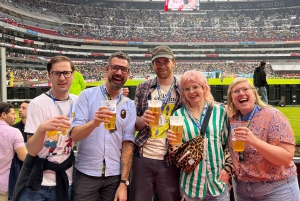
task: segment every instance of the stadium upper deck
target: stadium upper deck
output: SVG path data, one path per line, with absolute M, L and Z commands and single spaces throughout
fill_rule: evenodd
M 0 23 L 2 34 L 2 44 L 9 48 L 9 51 L 50 56 L 57 54 L 64 54 L 74 57 L 96 57 L 100 59 L 107 58 L 112 51 L 121 50 L 128 52 L 135 58 L 145 60 L 150 56 L 150 50 L 155 46 L 161 44 L 170 45 L 180 59 L 222 59 L 226 60 L 243 59 L 282 59 L 299 58 L 300 30 L 300 19 L 299 15 L 300 1 L 290 0 L 285 1 L 206 3 L 201 4 L 201 9 L 206 12 L 194 13 L 180 13 L 162 12 L 162 3 L 131 3 L 105 2 L 100 5 L 90 4 L 91 1 L 81 1 L 89 4 L 73 5 L 48 1 L 28 0 L 13 0 L 11 4 L 0 4 L 2 18 Z M 52 15 L 49 19 L 44 14 Z M 39 11 L 39 16 L 33 15 Z M 74 2 L 70 0 L 65 2 Z

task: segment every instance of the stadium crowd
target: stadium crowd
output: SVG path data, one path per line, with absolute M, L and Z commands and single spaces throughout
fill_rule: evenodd
M 213 71 L 222 72 L 222 78 L 231 77 L 235 77 L 239 74 L 252 74 L 255 68 L 258 64 L 258 62 L 246 62 L 228 63 L 221 61 L 217 62 L 177 62 L 174 72 L 176 76 L 180 76 L 185 72 L 192 69 L 199 70 L 203 72 L 215 72 Z M 89 79 L 98 80 L 96 81 L 105 79 L 105 72 L 104 68 L 106 64 L 101 62 L 95 63 L 75 63 L 76 69 L 82 74 L 85 80 L 91 80 Z M 10 72 L 13 71 L 15 81 L 24 81 L 33 79 L 44 80 L 48 79 L 47 76 L 47 70 L 45 69 L 17 68 L 7 68 L 7 79 L 11 78 L 10 77 Z M 132 62 L 130 69 L 130 79 L 149 77 L 151 74 L 155 74 L 150 63 L 140 62 Z M 269 77 L 274 76 L 271 65 L 267 65 L 266 72 Z
M 291 40 L 299 39 L 300 11 L 299 7 L 257 10 L 211 11 L 206 11 L 205 15 L 201 14 L 192 14 L 176 12 L 167 14 L 157 9 L 144 9 L 123 4 L 117 5 L 113 4 L 101 5 L 80 5 L 55 3 L 48 1 L 12 0 L 14 6 L 25 9 L 27 8 L 34 9 L 34 11 L 43 13 L 41 9 L 50 10 L 60 16 L 64 14 L 70 23 L 66 23 L 60 27 L 52 26 L 52 30 L 41 30 L 44 25 L 36 23 L 36 27 L 39 27 L 39 31 L 49 32 L 49 34 L 75 38 L 98 39 L 104 40 L 161 41 L 167 41 L 180 42 L 187 41 L 191 42 L 228 41 L 239 41 L 243 40 L 254 41 L 268 41 Z M 26 23 L 21 19 L 14 17 L 9 18 L 2 18 L 1 20 L 16 26 L 28 28 Z M 8 12 L 2 9 L 3 13 Z

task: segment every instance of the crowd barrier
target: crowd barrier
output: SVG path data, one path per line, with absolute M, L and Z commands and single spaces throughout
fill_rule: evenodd
M 300 105 L 300 84 L 295 84 L 293 85 L 269 85 L 265 88 L 267 88 L 269 103 L 275 105 L 280 100 L 284 100 L 286 105 Z M 16 106 L 23 100 L 28 100 L 32 99 L 41 94 L 49 90 L 48 86 L 44 87 L 7 87 L 7 96 L 8 102 L 13 102 Z M 228 86 L 226 85 L 214 85 L 209 87 L 211 87 L 211 91 L 214 98 L 216 102 L 222 102 L 226 103 Z M 134 99 L 136 87 L 134 85 L 129 87 L 129 98 Z

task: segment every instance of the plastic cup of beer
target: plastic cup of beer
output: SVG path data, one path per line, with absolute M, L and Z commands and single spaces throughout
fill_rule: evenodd
M 231 133 L 233 146 L 233 150 L 236 152 L 243 152 L 245 147 L 245 143 L 244 141 L 240 141 L 236 140 L 235 136 L 235 132 L 234 132 L 236 128 L 243 127 L 247 127 L 247 122 L 245 121 L 234 121 L 230 123 L 231 129 Z
M 178 145 L 182 144 L 182 135 L 183 131 L 184 117 L 182 116 L 171 116 L 169 117 L 170 121 L 170 130 L 172 130 L 176 136 L 176 139 L 174 140 L 170 140 L 170 144 L 174 145 Z
M 71 129 L 71 126 L 67 127 L 64 127 L 60 128 L 61 132 L 60 130 L 60 135 L 67 135 Z M 69 120 L 69 121 L 71 125 L 71 120 Z M 66 116 L 67 118 L 67 115 L 63 115 Z
M 109 120 L 111 122 L 107 123 L 104 123 L 104 126 L 106 130 L 115 130 L 116 128 L 116 112 L 117 106 L 116 108 L 117 102 L 117 100 L 105 100 L 101 101 L 101 103 L 102 106 L 107 106 L 109 109 L 109 111 L 113 112 L 112 118 L 105 118 L 105 120 Z
M 149 121 L 150 127 L 158 127 L 159 125 L 159 119 L 161 114 L 161 110 L 162 102 L 158 100 L 148 100 L 148 106 L 149 110 L 153 113 L 154 118 L 154 122 L 150 122 Z

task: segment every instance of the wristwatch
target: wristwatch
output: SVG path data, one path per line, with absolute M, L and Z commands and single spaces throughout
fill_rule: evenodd
M 124 185 L 129 186 L 129 181 L 127 180 L 122 180 L 119 182 L 126 184 Z

